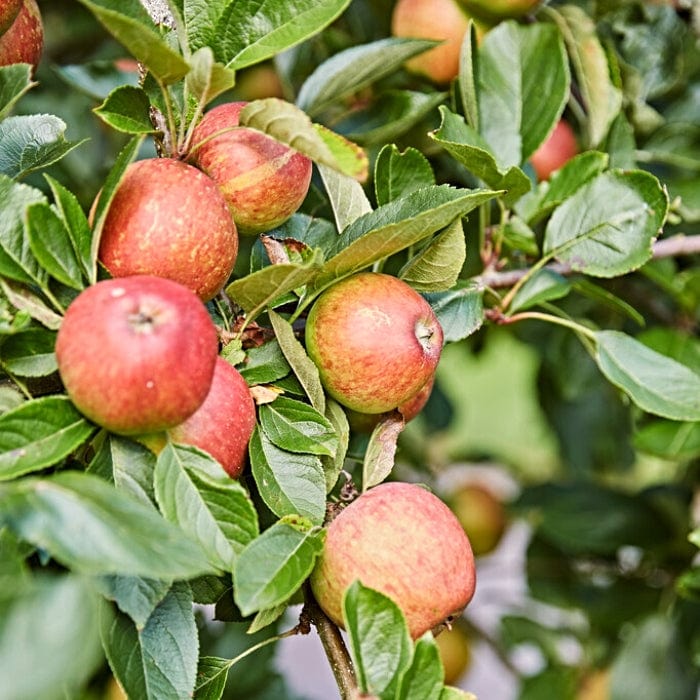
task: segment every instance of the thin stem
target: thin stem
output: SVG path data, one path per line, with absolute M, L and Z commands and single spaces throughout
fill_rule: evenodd
M 511 303 L 517 293 L 527 281 L 533 277 L 539 270 L 543 268 L 548 264 L 554 255 L 550 254 L 543 257 L 532 266 L 523 272 L 524 273 L 515 283 L 503 298 L 501 304 L 501 309 L 505 311 Z M 493 283 L 488 286 L 494 287 Z
M 591 340 L 596 341 L 595 332 L 584 326 L 569 319 L 540 312 L 534 311 L 527 311 L 504 317 L 502 322 L 508 324 L 526 320 L 540 320 L 567 327 Z

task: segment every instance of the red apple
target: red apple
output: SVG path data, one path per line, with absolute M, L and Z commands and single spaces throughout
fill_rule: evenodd
M 67 393 L 78 409 L 94 422 L 112 432 L 129 435 L 165 430 L 181 423 L 196 411 L 204 401 L 211 386 L 218 349 L 217 331 L 203 303 L 191 290 L 168 279 L 144 275 L 100 281 L 81 292 L 68 307 L 58 333 L 55 349 L 59 372 Z
M 39 62 L 43 51 L 44 39 L 43 21 L 36 0 L 24 0 L 13 21 L 0 38 L 0 66 L 18 63 L 29 63 L 35 69 Z M 0 11 L 0 19 L 5 22 L 13 15 L 15 2 L 9 2 Z
M 326 391 L 341 404 L 360 413 L 381 413 L 392 410 L 408 401 L 423 388 L 434 374 L 443 347 L 443 331 L 429 303 L 410 286 L 396 277 L 384 273 L 363 272 L 341 280 L 321 294 L 314 304 L 307 319 L 305 337 L 308 354 L 316 365 Z
M 474 554 L 478 556 L 489 553 L 497 547 L 505 531 L 507 522 L 506 510 L 502 501 L 489 489 L 479 484 L 473 483 L 463 485 L 453 493 L 446 498 L 447 504 L 455 514 L 470 540 Z
M 106 216 L 99 247 L 99 260 L 113 277 L 147 274 L 168 278 L 187 286 L 205 301 L 214 297 L 222 288 L 231 274 L 238 251 L 238 235 L 223 196 L 213 181 L 196 168 L 171 158 L 151 158 L 132 163 L 127 169 L 116 191 Z
M 280 225 L 298 210 L 307 194 L 312 172 L 312 163 L 310 159 L 278 141 L 257 130 L 239 126 L 239 113 L 248 102 L 241 101 L 221 104 L 206 113 L 194 131 L 188 160 L 215 180 L 225 195 L 240 234 L 253 235 L 268 231 Z
M 0 34 L 3 34 L 12 24 L 15 20 L 23 4 L 23 0 L 0 0 Z
M 507 18 L 516 18 L 527 14 L 535 10 L 544 0 L 459 0 L 467 10 L 477 16 L 493 21 L 498 21 Z
M 565 120 L 560 120 L 548 137 L 532 155 L 530 160 L 536 174 L 538 181 L 548 180 L 552 173 L 560 168 L 578 153 L 578 145 L 575 133 L 570 125 Z
M 207 452 L 219 462 L 227 473 L 234 479 L 239 477 L 245 465 L 248 444 L 256 422 L 255 404 L 247 384 L 241 374 L 223 358 L 219 357 L 216 363 L 211 388 L 203 404 L 186 420 L 168 431 L 173 442 L 193 445 Z
M 446 505 L 432 493 L 419 485 L 396 482 L 386 482 L 366 491 L 337 515 L 328 525 L 324 548 L 311 575 L 311 588 L 321 608 L 338 625 L 343 625 L 342 602 L 345 591 L 355 580 L 388 596 L 401 608 L 414 639 L 462 612 L 473 596 L 475 588 L 475 565 L 469 541 L 458 521 Z
M 470 17 L 456 0 L 398 0 L 393 10 L 391 21 L 391 32 L 393 36 L 403 38 L 418 38 L 439 40 L 443 43 L 408 60 L 405 65 L 409 71 L 422 75 L 439 84 L 448 83 L 458 75 L 460 51 Z M 477 36 L 482 36 L 488 29 L 487 25 L 474 20 Z

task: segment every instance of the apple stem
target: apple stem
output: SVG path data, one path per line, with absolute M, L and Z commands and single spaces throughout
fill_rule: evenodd
M 353 663 L 339 629 L 322 610 L 315 599 L 307 582 L 304 588 L 305 598 L 305 608 L 311 622 L 316 628 L 324 650 L 340 692 L 341 700 L 352 700 L 357 697 L 358 689 Z

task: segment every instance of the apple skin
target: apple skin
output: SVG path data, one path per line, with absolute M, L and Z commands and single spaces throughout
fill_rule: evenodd
M 382 413 L 396 408 L 414 396 L 434 374 L 443 348 L 443 331 L 432 309 L 426 300 L 405 282 L 388 274 L 369 272 L 361 272 L 339 281 L 322 293 L 312 307 L 307 319 L 305 332 L 306 350 L 319 371 L 321 381 L 327 392 L 344 406 L 360 413 Z
M 447 84 L 458 75 L 460 50 L 470 18 L 465 9 L 455 0 L 398 0 L 393 9 L 391 20 L 391 32 L 393 36 L 401 38 L 419 38 L 441 40 L 445 43 L 409 59 L 405 64 L 406 70 L 426 77 L 438 84 Z M 478 39 L 488 31 L 488 26 L 474 19 Z
M 506 511 L 503 502 L 489 489 L 479 484 L 464 484 L 447 498 L 446 502 L 454 513 L 469 538 L 475 556 L 485 555 L 493 551 L 499 544 L 505 531 L 507 523 Z
M 148 274 L 168 278 L 187 286 L 205 301 L 214 297 L 228 280 L 238 254 L 238 235 L 224 199 L 214 182 L 194 167 L 170 158 L 149 158 L 129 164 L 115 193 L 106 216 L 99 247 L 98 259 L 112 277 L 123 277 L 138 274 Z
M 112 432 L 125 435 L 134 435 L 168 429 L 182 423 L 200 407 L 210 390 L 218 348 L 217 331 L 203 303 L 191 290 L 168 279 L 143 275 L 101 281 L 83 290 L 68 307 L 58 332 L 55 349 L 59 373 L 69 397 L 80 411 L 94 422 Z
M 498 21 L 504 19 L 521 17 L 533 11 L 541 4 L 543 0 L 459 0 L 466 10 L 481 18 L 493 21 Z
M 422 410 L 425 406 L 432 392 L 435 379 L 434 374 L 416 394 L 406 401 L 398 406 L 396 410 L 402 415 L 405 424 L 415 418 Z M 350 427 L 355 433 L 371 433 L 379 422 L 384 418 L 390 416 L 391 412 L 375 414 L 360 413 L 347 408 L 346 413 Z
M 0 0 L 0 34 L 3 34 L 12 24 L 15 20 L 23 4 L 23 0 Z
M 471 641 L 466 632 L 458 624 L 441 631 L 435 638 L 444 670 L 444 685 L 454 685 L 463 677 L 472 662 Z
M 531 156 L 530 161 L 537 177 L 538 181 L 548 180 L 552 173 L 560 168 L 578 153 L 579 149 L 575 133 L 570 125 L 562 119 L 558 121 L 553 130 L 547 138 Z
M 258 130 L 239 126 L 239 114 L 248 102 L 240 101 L 221 104 L 206 113 L 195 129 L 189 154 L 189 161 L 208 175 L 218 184 L 228 204 L 239 231 L 243 235 L 256 235 L 270 230 L 282 224 L 298 210 L 305 198 L 309 188 L 312 171 L 312 160 Z
M 311 588 L 322 610 L 339 626 L 343 626 L 342 603 L 344 592 L 355 580 L 388 596 L 402 609 L 413 640 L 449 619 L 460 614 L 473 597 L 476 583 L 474 560 L 469 541 L 458 521 L 446 505 L 432 493 L 419 485 L 399 482 L 386 482 L 368 490 L 340 512 L 328 525 L 324 548 L 310 577 Z
M 44 29 L 40 10 L 35 0 L 24 0 L 14 20 L 0 38 L 0 66 L 18 63 L 29 63 L 35 70 L 40 60 L 43 51 L 44 41 Z M 13 9 L 9 6 L 6 17 L 10 17 Z M 4 14 L 4 9 L 0 16 Z M 15 3 L 9 3 L 10 6 Z
M 245 380 L 238 370 L 220 356 L 216 362 L 210 391 L 201 406 L 186 420 L 168 431 L 173 442 L 193 445 L 207 452 L 219 462 L 232 479 L 237 479 L 245 467 L 247 455 L 247 449 L 256 421 L 255 403 Z

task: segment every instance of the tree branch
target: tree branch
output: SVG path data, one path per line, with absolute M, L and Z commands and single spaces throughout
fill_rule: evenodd
M 700 235 L 687 236 L 682 233 L 669 238 L 660 240 L 654 243 L 652 253 L 653 259 L 700 254 Z M 482 286 L 494 289 L 511 287 L 515 284 L 528 272 L 528 268 L 505 271 L 490 271 L 476 277 L 475 281 Z M 560 263 L 552 263 L 544 268 L 563 275 L 572 274 L 572 269 L 568 264 Z
M 140 0 L 141 3 L 147 11 L 156 25 L 162 24 L 172 29 L 175 25 L 174 18 L 166 0 Z

